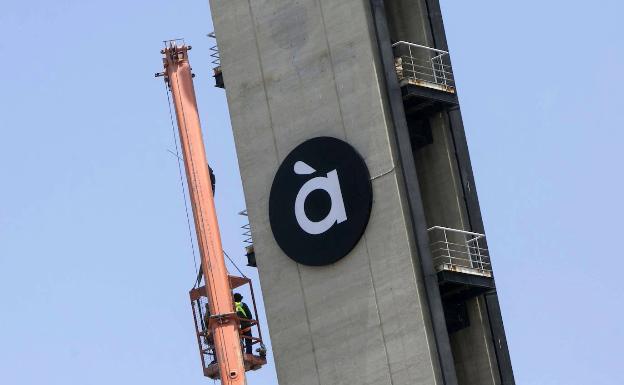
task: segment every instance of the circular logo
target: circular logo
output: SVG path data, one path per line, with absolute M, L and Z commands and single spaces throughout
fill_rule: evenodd
M 288 155 L 278 169 L 271 189 L 269 203 L 269 215 L 271 227 L 277 243 L 288 256 L 297 262 L 305 265 L 316 266 L 328 265 L 340 259 L 353 249 L 361 237 L 367 225 L 370 215 L 372 203 L 372 188 L 369 172 L 363 159 L 352 146 L 341 140 L 329 137 L 317 137 L 300 144 Z

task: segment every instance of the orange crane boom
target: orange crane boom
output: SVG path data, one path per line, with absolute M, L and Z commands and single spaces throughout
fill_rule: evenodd
M 188 51 L 191 47 L 171 40 L 162 51 L 165 79 L 169 85 L 174 103 L 187 180 L 204 277 L 210 312 L 209 328 L 213 337 L 221 381 L 228 385 L 246 385 L 245 368 L 241 348 L 238 319 L 234 309 L 228 273 L 223 256 L 223 251 L 213 196 L 211 182 L 197 107 L 191 69 L 188 58 Z

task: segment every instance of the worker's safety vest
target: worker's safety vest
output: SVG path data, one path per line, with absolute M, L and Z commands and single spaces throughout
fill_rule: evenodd
M 249 318 L 249 316 L 244 309 L 242 305 L 242 302 L 235 302 L 235 310 L 237 313 L 240 312 L 245 315 L 245 317 Z

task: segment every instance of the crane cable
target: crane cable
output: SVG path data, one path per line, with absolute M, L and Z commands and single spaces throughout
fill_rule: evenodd
M 224 255 L 241 275 L 242 277 L 247 278 L 248 278 L 238 266 L 233 259 L 229 256 L 225 250 L 223 250 Z M 200 262 L 199 272 L 197 274 L 195 285 L 194 287 L 199 287 L 199 285 L 203 276 L 202 271 L 203 273 L 203 263 Z
M 223 251 L 228 260 L 233 264 L 236 269 L 244 278 L 248 278 L 240 269 L 228 254 L 227 254 L 224 249 Z
M 170 92 L 166 82 L 164 82 L 167 97 L 170 119 L 172 130 L 173 137 L 176 151 L 174 155 L 176 156 L 177 160 L 181 190 L 184 203 L 186 217 L 190 244 L 192 252 L 194 267 L 196 275 L 199 275 L 200 271 L 197 266 L 197 260 L 193 238 L 187 199 L 186 196 L 184 184 L 184 179 L 182 173 L 181 159 L 179 152 L 177 134 L 173 117 L 171 102 Z M 193 287 L 197 287 L 197 283 L 196 285 Z

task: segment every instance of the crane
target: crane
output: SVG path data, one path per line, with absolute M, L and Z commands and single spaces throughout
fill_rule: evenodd
M 165 47 L 162 51 L 164 71 L 155 76 L 163 76 L 172 96 L 182 151 L 198 246 L 201 258 L 201 267 L 205 285 L 191 290 L 190 294 L 204 375 L 214 379 L 220 378 L 223 385 L 246 385 L 245 370 L 256 370 L 266 363 L 266 350 L 262 342 L 253 292 L 250 278 L 230 276 L 226 268 L 216 212 L 210 173 L 206 157 L 193 83 L 193 76 L 188 57 L 188 51 L 192 48 L 180 39 L 165 41 Z M 251 325 L 245 331 L 254 326 L 258 329 L 258 337 L 241 336 L 240 318 L 235 311 L 232 296 L 232 289 L 249 283 L 251 289 L 255 318 L 246 323 Z M 254 344 L 259 344 L 258 355 L 243 354 L 241 347 L 241 338 L 251 338 Z M 204 315 L 200 305 L 202 297 L 208 305 Z M 214 359 L 208 363 L 207 354 L 214 354 Z

